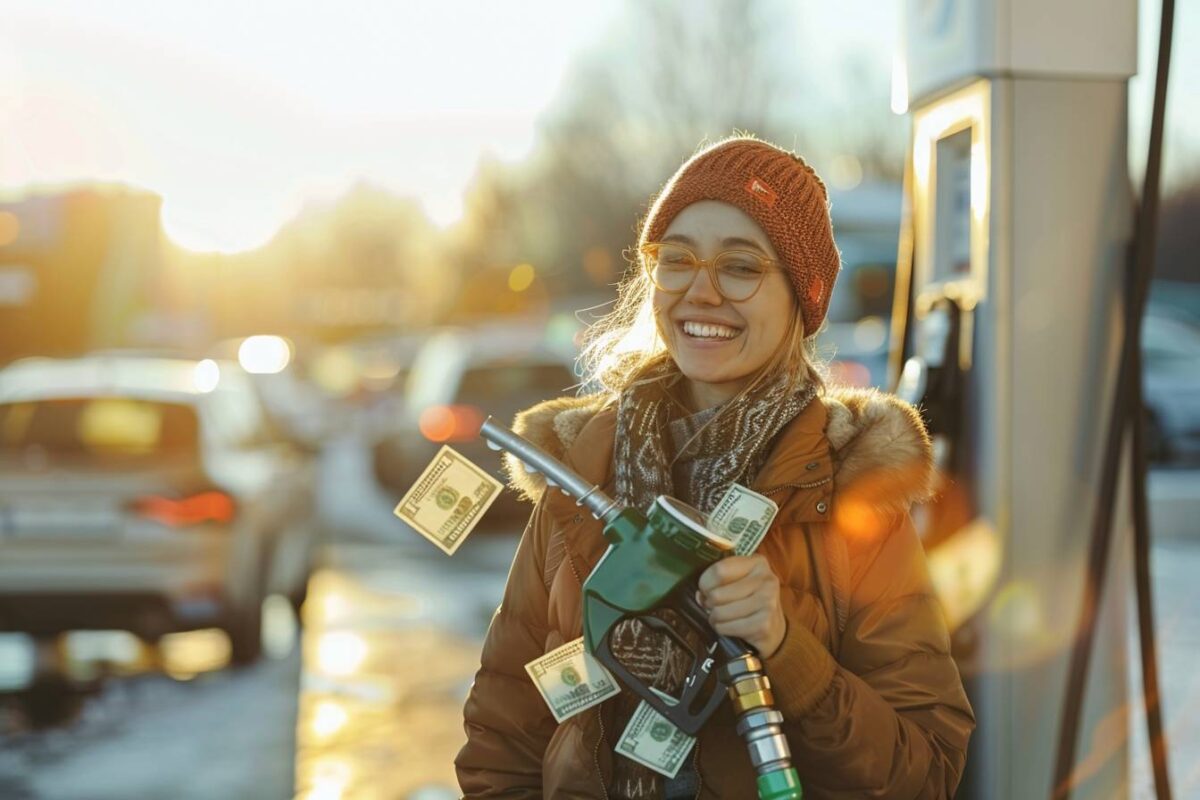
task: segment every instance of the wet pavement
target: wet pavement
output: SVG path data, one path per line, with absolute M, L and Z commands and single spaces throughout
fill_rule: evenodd
M 495 565 L 508 563 L 517 544 L 514 536 L 492 536 L 469 539 L 451 561 L 430 544 L 405 552 L 378 546 L 345 547 L 332 554 L 330 566 L 314 576 L 305 610 L 304 663 L 301 679 L 296 759 L 297 797 L 307 800 L 458 797 L 452 759 L 465 740 L 460 711 L 477 667 L 482 638 L 502 588 L 506 570 Z
M 1159 678 L 1163 693 L 1164 727 L 1170 751 L 1168 755 L 1173 793 L 1176 798 L 1200 798 L 1200 672 L 1196 667 L 1200 654 L 1200 566 L 1200 536 L 1156 541 L 1151 552 L 1159 662 Z M 1129 605 L 1130 623 L 1129 657 L 1130 737 L 1131 783 L 1134 798 L 1152 800 L 1154 794 L 1145 724 L 1144 704 L 1141 700 L 1141 675 L 1134 606 L 1132 598 Z
M 460 712 L 478 663 L 480 647 L 518 540 L 514 534 L 490 534 L 470 539 L 451 560 L 421 539 L 407 547 L 360 543 L 330 547 L 313 579 L 302 612 L 303 630 L 254 667 L 230 669 L 227 644 L 216 631 L 179 635 L 170 644 L 177 651 L 168 668 L 135 644 L 127 661 L 118 659 L 125 638 L 113 633 L 101 647 L 97 636 L 89 636 L 93 652 L 66 669 L 77 672 L 103 653 L 112 676 L 83 696 L 81 713 L 66 725 L 30 731 L 13 701 L 0 708 L 0 798 L 7 800 L 108 800 L 219 798 L 329 800 L 458 797 L 452 761 L 465 739 Z
M 70 723 L 41 730 L 26 730 L 12 702 L 0 707 L 0 752 L 0 796 L 8 800 L 129 800 L 140 799 L 205 800 L 209 798 L 285 798 L 291 795 L 300 653 L 294 650 L 280 658 L 269 658 L 249 669 L 205 671 L 186 679 L 159 672 L 126 675 L 103 682 L 96 693 L 84 696 L 81 712 Z M 201 637 L 197 647 L 211 655 L 214 649 Z

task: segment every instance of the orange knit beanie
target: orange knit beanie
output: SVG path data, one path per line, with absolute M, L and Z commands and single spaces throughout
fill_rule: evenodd
M 708 146 L 685 162 L 659 192 L 643 224 L 639 244 L 660 240 L 672 219 L 685 207 L 702 199 L 728 202 L 748 214 L 763 229 L 781 259 L 795 289 L 801 310 L 806 337 L 816 333 L 824 320 L 833 286 L 840 268 L 840 255 L 833 238 L 828 197 L 824 183 L 803 159 L 772 144 L 750 137 L 732 137 Z

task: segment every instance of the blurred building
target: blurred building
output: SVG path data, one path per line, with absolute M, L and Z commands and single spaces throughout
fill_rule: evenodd
M 96 348 L 131 344 L 145 312 L 155 304 L 161 260 L 160 199 L 156 194 L 122 187 L 94 187 L 33 195 L 0 204 L 0 364 L 27 355 L 70 355 Z

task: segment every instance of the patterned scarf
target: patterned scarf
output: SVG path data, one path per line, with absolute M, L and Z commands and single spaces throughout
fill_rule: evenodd
M 809 384 L 793 390 L 784 378 L 763 385 L 722 406 L 669 422 L 675 402 L 667 393 L 670 377 L 663 371 L 662 380 L 632 386 L 620 395 L 617 412 L 615 460 L 616 492 L 621 503 L 646 510 L 658 495 L 676 496 L 708 514 L 733 482 L 749 486 L 769 455 L 770 446 L 779 431 L 809 404 L 817 389 Z M 611 640 L 613 654 L 641 681 L 670 694 L 677 694 L 691 665 L 690 654 L 636 619 L 617 624 Z M 664 777 L 619 755 L 615 758 L 612 793 L 619 798 L 663 798 Z M 622 731 L 641 700 L 631 692 L 623 691 L 614 703 L 617 731 Z M 680 630 L 677 614 L 664 609 L 655 615 Z M 676 782 L 691 769 L 686 764 Z

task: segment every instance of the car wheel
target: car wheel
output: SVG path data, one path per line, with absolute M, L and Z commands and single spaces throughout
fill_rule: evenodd
M 231 662 L 237 666 L 247 666 L 257 661 L 262 653 L 262 602 L 250 603 L 250 607 L 238 613 L 235 618 L 226 630 L 231 646 Z
M 32 728 L 41 729 L 68 724 L 80 714 L 87 691 L 71 685 L 63 676 L 46 676 L 39 679 L 17 695 L 19 707 L 26 717 Z
M 402 449 L 398 441 L 394 438 L 389 438 L 381 441 L 372 449 L 372 468 L 377 484 L 386 491 L 391 493 L 404 492 L 408 488 L 404 483 L 406 477 L 404 467 L 404 461 Z

